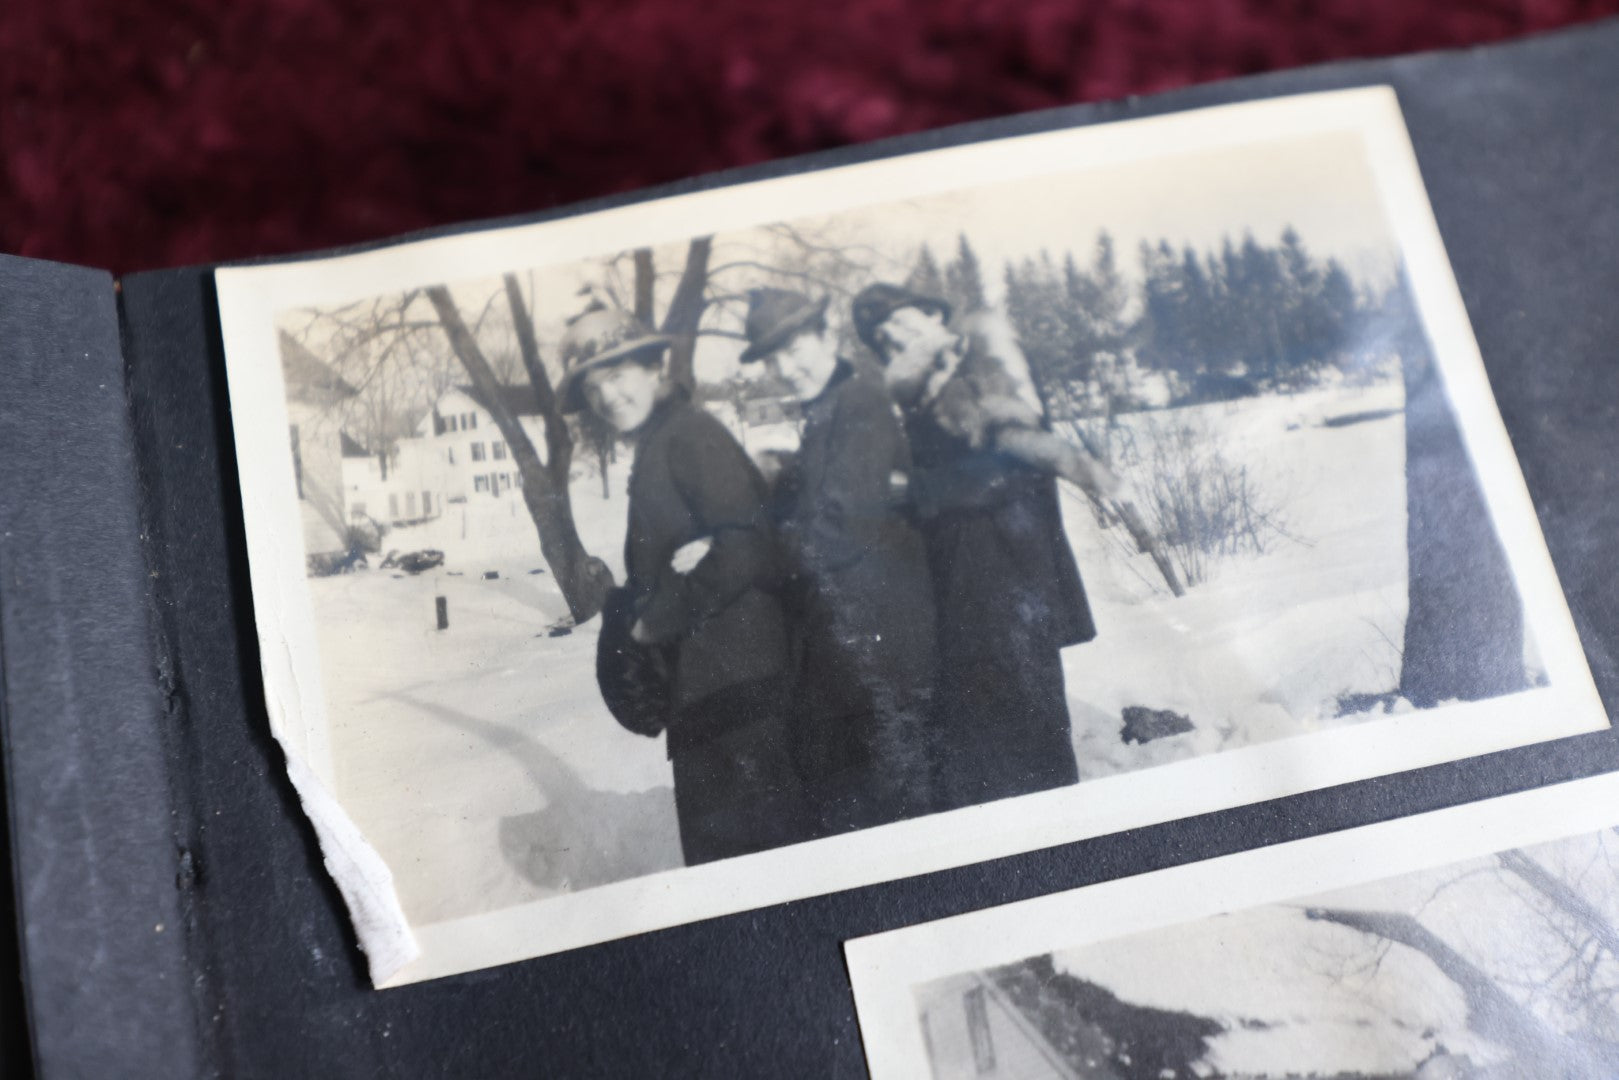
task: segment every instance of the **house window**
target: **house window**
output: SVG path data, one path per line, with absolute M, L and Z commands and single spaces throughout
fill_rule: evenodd
M 505 441 L 498 440 L 491 443 L 492 456 L 494 460 L 505 460 L 507 457 L 507 447 Z
M 303 500 L 305 497 L 303 485 L 300 437 L 299 425 L 290 425 L 290 444 L 295 476 L 295 482 L 298 499 Z
M 475 462 L 480 462 L 486 460 L 485 445 L 481 442 L 474 442 L 470 444 L 471 450 L 471 460 Z
M 416 516 L 416 492 L 409 492 L 406 496 L 406 519 L 414 519 Z
M 995 1055 L 988 1018 L 986 992 L 982 985 L 965 992 L 964 1001 L 969 1039 L 971 1044 L 976 1071 L 980 1075 L 991 1074 L 995 1069 Z
M 511 474 L 514 487 L 519 488 L 523 487 L 523 478 L 521 472 L 518 471 Z
M 478 416 L 476 412 L 468 413 L 469 425 L 470 429 L 475 430 L 478 426 Z
M 425 518 L 431 515 L 431 494 L 427 491 L 423 491 L 421 495 L 422 505 L 422 513 Z
M 399 514 L 398 497 L 397 493 L 389 493 L 389 508 L 390 520 L 398 520 L 400 516 Z
M 474 477 L 474 490 L 477 492 L 489 492 L 489 481 L 487 476 L 481 474 Z
M 455 463 L 454 447 L 446 447 L 447 458 L 447 462 L 453 466 Z

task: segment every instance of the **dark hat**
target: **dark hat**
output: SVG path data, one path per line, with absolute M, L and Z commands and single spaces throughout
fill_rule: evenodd
M 947 322 L 951 315 L 951 306 L 943 299 L 920 294 L 903 287 L 886 283 L 875 283 L 861 290 L 852 301 L 852 317 L 856 332 L 861 341 L 881 357 L 882 351 L 875 339 L 876 330 L 895 312 L 908 307 L 914 307 L 926 312 L 937 313 Z
M 749 306 L 744 329 L 749 344 L 740 355 L 739 361 L 745 364 L 761 360 L 788 343 L 794 335 L 824 316 L 829 302 L 826 298 L 816 302 L 798 292 L 773 288 L 758 288 L 749 292 Z
M 557 391 L 563 413 L 583 411 L 582 378 L 589 372 L 653 350 L 661 351 L 672 345 L 672 337 L 652 332 L 631 312 L 598 304 L 571 319 L 563 336 L 560 349 L 564 373 Z

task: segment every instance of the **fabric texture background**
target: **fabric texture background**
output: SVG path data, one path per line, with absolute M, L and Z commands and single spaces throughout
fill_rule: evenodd
M 791 5 L 715 0 L 445 3 L 428 0 L 150 0 L 121 4 L 91 0 L 8 0 L 0 9 L 0 251 L 129 270 L 301 251 L 474 218 L 530 211 L 717 169 L 1011 112 L 1146 93 L 1196 82 L 1329 60 L 1489 42 L 1619 12 L 1619 0 L 1134 0 L 991 2 L 980 0 L 841 0 Z

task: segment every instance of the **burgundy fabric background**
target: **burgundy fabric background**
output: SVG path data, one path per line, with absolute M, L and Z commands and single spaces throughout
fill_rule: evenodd
M 1001 113 L 1160 90 L 1192 82 L 1326 60 L 1493 41 L 1619 12 L 1619 0 L 1440 0 L 1096 0 L 797 0 L 592 0 L 538 4 L 457 0 L 127 0 L 0 0 L 0 251 L 107 266 L 120 271 L 295 250 L 378 237 L 432 224 L 531 210 L 720 168 Z

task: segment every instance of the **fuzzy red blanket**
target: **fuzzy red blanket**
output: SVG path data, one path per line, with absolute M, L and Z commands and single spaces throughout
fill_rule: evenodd
M 1619 0 L 1133 0 L 994 2 L 979 0 L 834 0 L 786 5 L 720 0 L 572 0 L 546 3 L 355 0 L 151 0 L 137 5 L 71 0 L 8 0 L 0 11 L 0 251 L 132 269 L 326 246 L 446 222 L 524 211 L 729 166 L 1001 113 L 1155 91 L 1187 83 L 1320 61 L 1493 41 L 1619 11 Z

